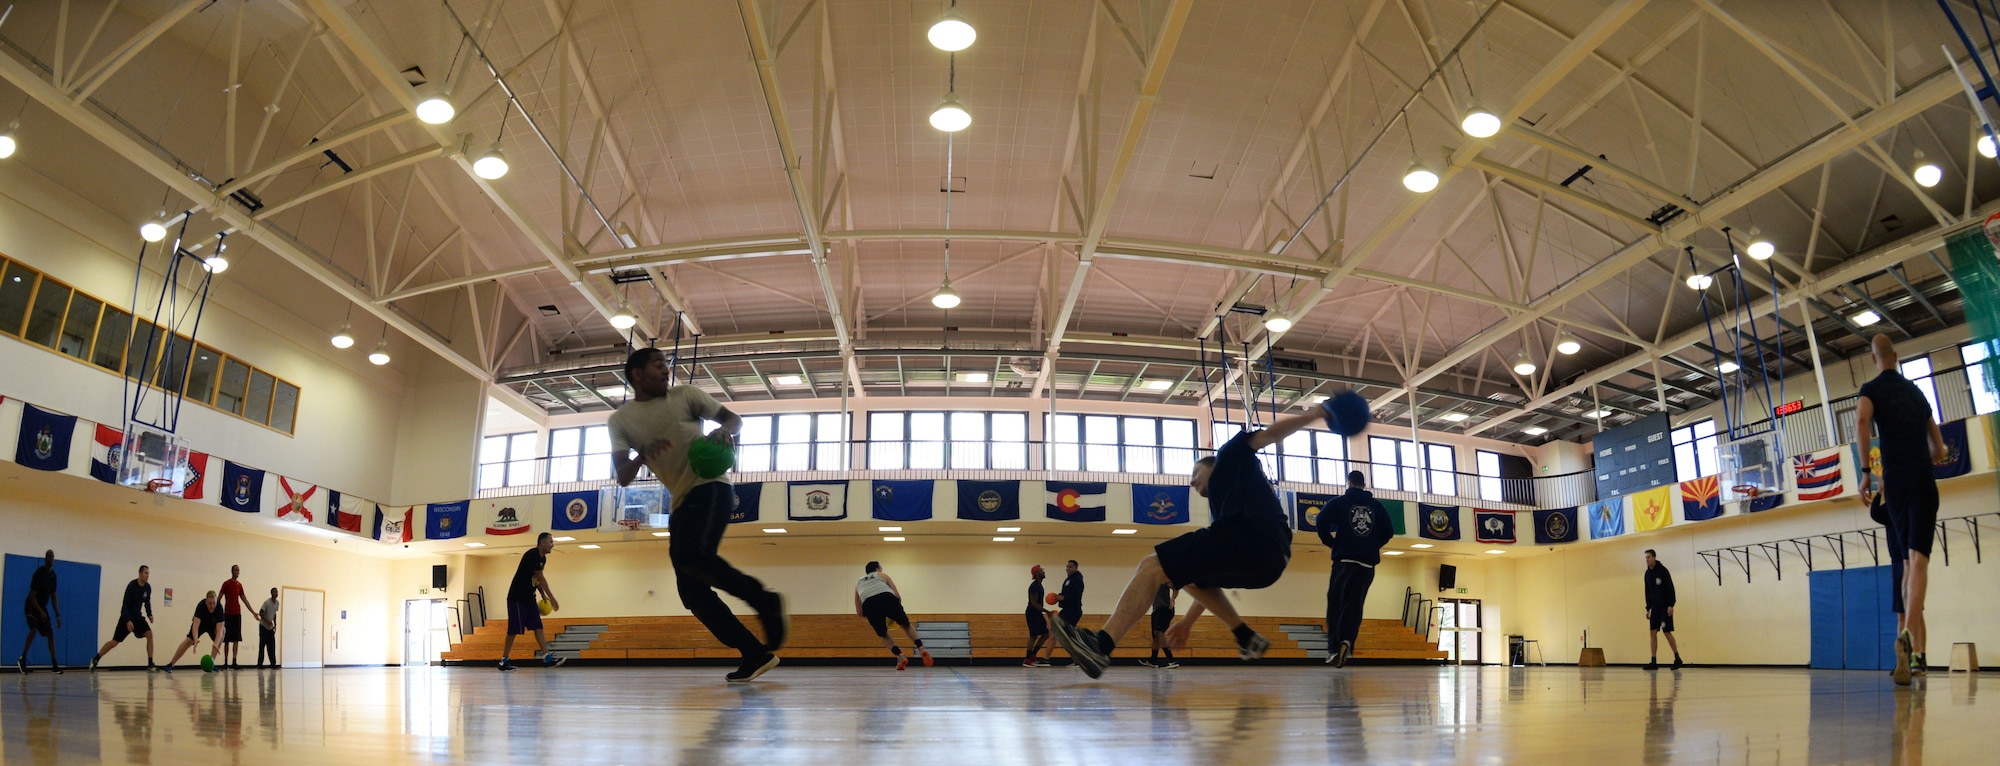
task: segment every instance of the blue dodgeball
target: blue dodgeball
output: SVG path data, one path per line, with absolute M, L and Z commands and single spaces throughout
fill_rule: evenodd
M 1343 390 L 1321 404 L 1329 427 L 1332 431 L 1343 436 L 1355 436 L 1366 430 L 1371 421 L 1370 407 L 1366 399 L 1352 390 Z

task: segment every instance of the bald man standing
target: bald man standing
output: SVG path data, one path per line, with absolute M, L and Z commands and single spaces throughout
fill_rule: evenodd
M 1872 355 L 1880 374 L 1860 388 L 1856 426 L 1862 463 L 1859 473 L 1864 497 L 1876 491 L 1870 469 L 1871 441 L 1879 431 L 1882 499 L 1893 533 L 1890 537 L 1907 547 L 1902 585 L 1904 608 L 1894 649 L 1897 661 L 1892 675 L 1897 685 L 1909 685 L 1912 675 L 1924 673 L 1927 631 L 1923 611 L 1927 585 L 1927 567 L 1935 533 L 1940 498 L 1931 465 L 1945 461 L 1949 456 L 1927 399 L 1916 385 L 1900 375 L 1898 355 L 1889 336 L 1880 333 L 1871 339 Z

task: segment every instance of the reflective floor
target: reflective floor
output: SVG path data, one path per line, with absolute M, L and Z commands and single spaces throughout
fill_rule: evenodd
M 1757 669 L 1361 668 L 1216 666 L 1163 671 L 1121 666 L 1094 683 L 1072 669 L 964 668 L 779 668 L 752 685 L 725 685 L 721 668 L 569 668 L 501 673 L 485 668 L 342 669 L 160 674 L 119 672 L 0 675 L 0 723 L 5 763 L 505 763 L 868 764 L 1079 763 L 1216 764 L 1408 762 L 1718 763 L 1990 763 L 2000 747 L 2000 689 L 1978 703 L 1979 676 L 1939 673 L 1917 690 L 1897 690 L 1885 673 Z

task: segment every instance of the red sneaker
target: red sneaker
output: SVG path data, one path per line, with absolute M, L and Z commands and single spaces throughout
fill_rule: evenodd
M 897 655 L 896 662 L 896 671 L 902 671 L 907 668 L 909 661 L 907 656 L 901 655 Z
M 926 648 L 920 648 L 919 650 L 923 663 L 925 667 L 930 667 L 934 666 L 934 659 L 933 657 Z

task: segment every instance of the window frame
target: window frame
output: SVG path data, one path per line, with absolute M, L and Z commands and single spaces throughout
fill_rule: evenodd
M 1190 471 L 1201 450 L 1196 419 L 1145 415 L 1126 415 L 1096 412 L 1044 413 L 1044 462 L 1051 470 L 1160 476 L 1182 474 Z M 1091 441 L 1089 430 L 1092 419 L 1109 419 L 1112 435 L 1110 441 Z M 1063 428 L 1064 418 L 1075 425 L 1075 438 L 1066 443 L 1055 437 Z M 1192 446 L 1177 446 L 1167 443 L 1184 435 Z M 1186 434 L 1169 434 L 1169 425 L 1182 425 Z M 1108 470 L 1093 462 L 1093 455 L 1111 462 Z M 1145 441 L 1134 441 L 1134 435 L 1149 431 Z M 1148 471 L 1134 471 L 1135 466 L 1153 468 Z
M 1020 410 L 957 410 L 918 409 L 872 411 L 868 413 L 869 429 L 864 463 L 869 470 L 1031 470 L 1027 447 L 1030 443 L 1028 412 Z M 995 420 L 1003 418 L 1018 418 L 1020 439 L 996 440 Z M 917 419 L 938 415 L 941 427 L 936 438 L 915 438 Z M 920 449 L 927 449 L 931 445 L 937 445 L 936 466 L 915 467 Z M 979 439 L 960 438 L 957 432 L 961 425 L 976 417 L 979 427 Z M 1018 468 L 995 468 L 1003 448 L 1010 462 L 1019 464 Z M 893 424 L 899 435 L 885 439 L 879 431 L 888 424 Z M 930 463 L 932 455 L 924 454 L 925 462 Z
M 1715 419 L 1711 417 L 1671 429 L 1669 434 L 1670 448 L 1673 452 L 1676 481 L 1685 481 L 1721 474 L 1719 455 L 1720 435 L 1715 424 Z M 1691 471 L 1684 467 L 1682 447 L 1686 447 L 1686 457 L 1691 460 L 1694 467 Z M 1701 433 L 1705 425 L 1707 434 Z

